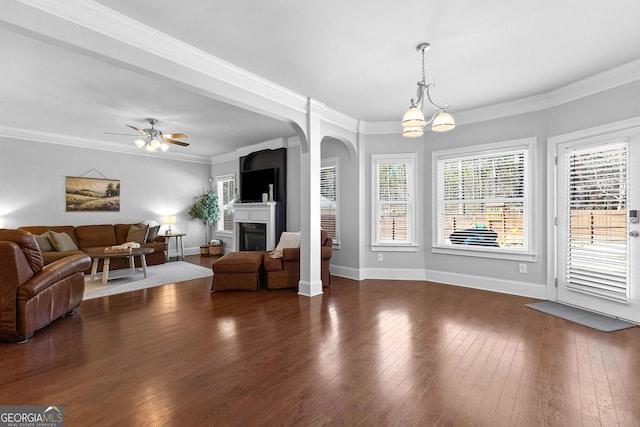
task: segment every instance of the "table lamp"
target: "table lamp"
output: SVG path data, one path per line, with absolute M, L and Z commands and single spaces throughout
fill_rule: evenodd
M 168 225 L 168 228 L 165 233 L 167 235 L 172 234 L 171 225 L 176 223 L 176 216 L 166 216 L 164 217 L 163 218 L 163 223 Z

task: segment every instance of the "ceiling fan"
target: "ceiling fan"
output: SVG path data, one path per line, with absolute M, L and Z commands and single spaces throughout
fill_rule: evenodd
M 153 127 L 157 122 L 157 120 L 152 118 L 146 118 L 147 122 L 152 126 L 146 129 L 140 129 L 134 126 L 127 124 L 125 125 L 141 134 L 142 136 L 134 141 L 135 145 L 139 148 L 153 153 L 159 149 L 166 152 L 169 147 L 168 144 L 172 144 L 186 147 L 190 144 L 174 139 L 175 138 L 187 138 L 187 135 L 180 133 L 165 134 L 160 130 Z M 118 134 L 122 136 L 126 134 Z

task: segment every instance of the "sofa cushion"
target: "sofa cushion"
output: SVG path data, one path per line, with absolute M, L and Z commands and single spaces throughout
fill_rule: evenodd
M 18 230 L 27 231 L 35 235 L 41 235 L 49 231 L 54 231 L 60 233 L 64 232 L 69 235 L 77 246 L 79 246 L 75 233 L 75 226 L 23 226 L 18 228 Z
M 154 242 L 156 239 L 160 228 L 160 224 L 156 226 L 149 226 L 147 237 L 147 242 Z
M 148 231 L 148 226 L 143 224 L 133 224 L 129 229 L 126 239 L 127 242 L 136 242 L 142 244 L 146 242 Z
M 76 236 L 78 240 L 79 247 L 83 249 L 88 247 L 107 246 L 112 246 L 118 244 L 116 237 L 116 233 L 113 225 L 88 225 L 76 227 Z
M 58 233 L 54 231 L 49 231 L 49 238 L 52 244 L 56 251 L 61 252 L 73 251 L 78 250 L 77 246 L 73 241 L 71 237 L 66 233 Z
M 41 251 L 44 252 L 54 251 L 56 250 L 54 246 L 52 244 L 49 238 L 49 232 L 46 232 L 40 235 L 35 235 L 36 240 Z

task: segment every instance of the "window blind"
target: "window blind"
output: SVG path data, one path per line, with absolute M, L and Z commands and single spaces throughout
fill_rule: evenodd
M 499 248 L 520 251 L 527 248 L 528 231 L 526 214 L 528 201 L 526 183 L 528 150 L 525 148 L 508 151 L 497 151 L 443 158 L 437 161 L 437 191 L 438 233 L 437 242 L 441 245 L 464 245 L 468 247 Z
M 620 143 L 602 146 L 575 149 L 566 156 L 567 166 L 567 186 L 569 201 L 568 206 L 567 261 L 565 275 L 565 283 L 567 287 L 617 300 L 626 300 L 628 296 L 627 255 L 627 201 L 626 197 L 627 181 L 627 143 Z
M 235 197 L 235 178 L 232 176 L 226 177 L 218 178 L 218 201 L 221 213 L 217 227 L 218 231 L 226 231 L 233 232 L 233 205 L 232 203 Z
M 335 165 L 330 166 L 321 167 L 320 173 L 321 217 L 321 226 L 335 242 L 337 239 L 337 190 L 336 186 L 337 174 L 337 169 Z
M 378 239 L 379 243 L 388 242 L 397 242 L 410 243 L 412 238 L 412 209 L 409 189 L 410 179 L 410 164 L 393 162 L 394 163 L 378 163 L 377 170 L 378 233 Z

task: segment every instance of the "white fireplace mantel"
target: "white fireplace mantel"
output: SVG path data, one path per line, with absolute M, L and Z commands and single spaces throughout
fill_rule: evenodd
M 277 202 L 266 202 L 264 203 L 238 203 L 234 204 L 234 215 L 233 219 L 234 223 L 236 250 L 240 249 L 240 232 L 238 224 L 243 223 L 255 223 L 266 224 L 266 250 L 271 250 L 275 249 L 276 234 L 275 213 Z

